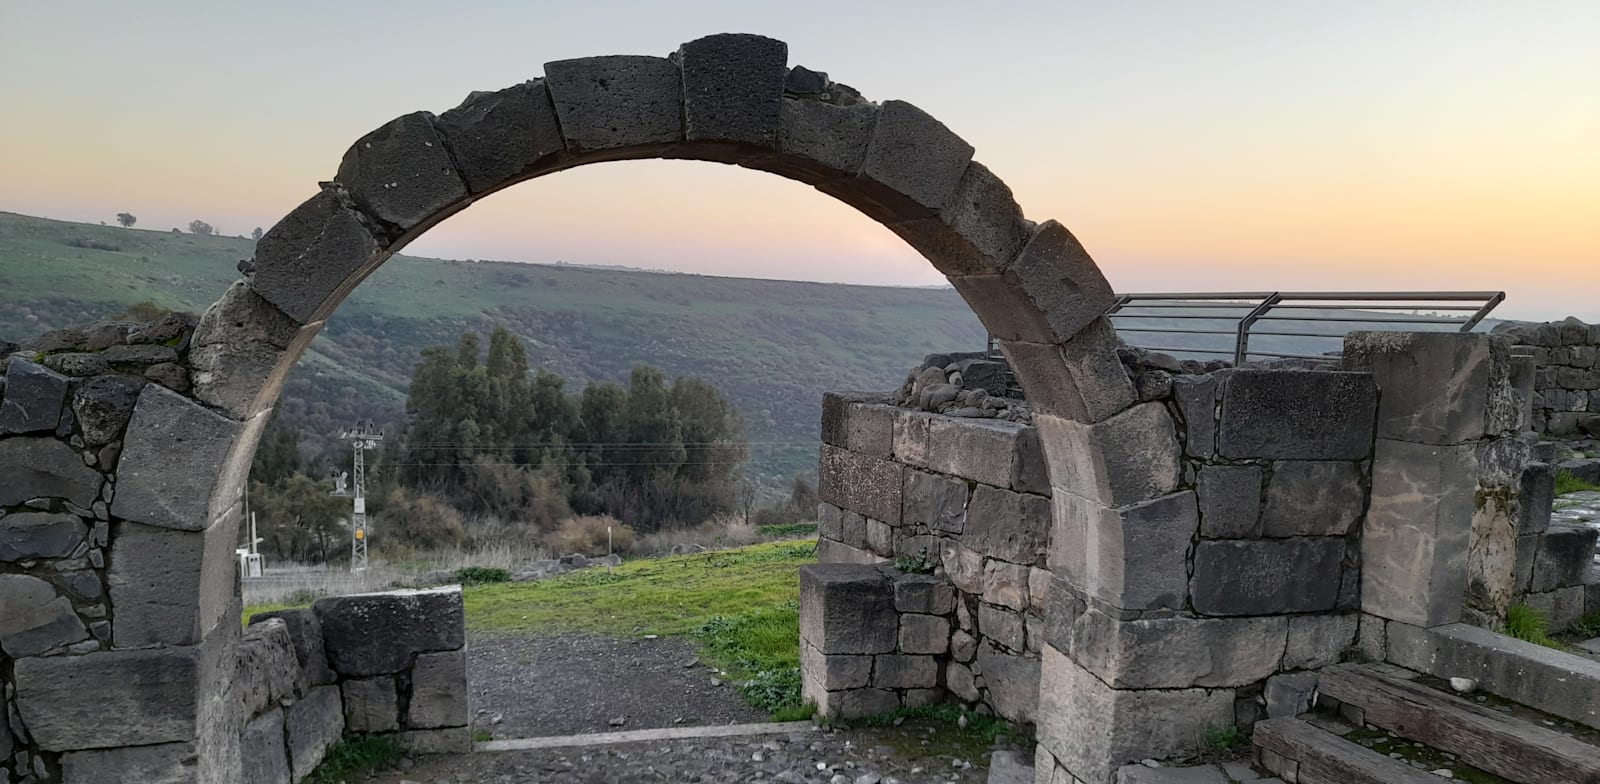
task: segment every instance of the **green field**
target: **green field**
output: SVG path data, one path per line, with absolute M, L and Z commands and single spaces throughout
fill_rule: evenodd
M 531 365 L 557 371 L 577 384 L 592 380 L 622 381 L 635 364 L 653 364 L 674 375 L 698 375 L 721 387 L 747 419 L 754 477 L 768 488 L 782 488 L 796 471 L 814 471 L 821 392 L 830 389 L 892 389 L 925 353 L 982 349 L 985 332 L 953 290 L 857 286 L 627 271 L 558 265 L 433 260 L 400 256 L 385 265 L 341 306 L 291 377 L 281 409 L 315 450 L 354 418 L 399 422 L 407 383 L 423 346 L 453 343 L 461 331 L 504 325 L 525 339 Z M 238 277 L 236 262 L 253 254 L 252 240 L 63 222 L 0 212 L 0 338 L 19 342 L 47 330 L 113 317 L 139 301 L 199 312 Z

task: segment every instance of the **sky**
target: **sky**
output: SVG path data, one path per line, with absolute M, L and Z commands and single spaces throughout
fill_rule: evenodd
M 348 144 L 393 117 L 419 109 L 443 112 L 475 90 L 493 90 L 540 75 L 545 61 L 605 54 L 667 54 L 684 41 L 715 32 L 754 32 L 788 41 L 791 63 L 825 71 L 874 100 L 903 99 L 922 107 L 976 146 L 976 156 L 1011 186 L 1029 219 L 1059 219 L 1080 238 L 1119 291 L 1505 289 L 1507 317 L 1600 319 L 1600 2 L 1443 1 L 971 2 L 875 0 L 871 2 L 487 2 L 105 2 L 0 0 L 0 210 L 96 223 L 132 211 L 142 227 L 166 228 L 202 218 L 230 235 L 269 226 L 332 176 Z M 768 174 L 701 162 L 642 161 L 591 165 L 524 183 L 480 202 L 414 242 L 406 252 L 424 256 L 625 265 L 711 274 L 899 285 L 939 284 L 935 270 L 883 227 L 806 186 Z

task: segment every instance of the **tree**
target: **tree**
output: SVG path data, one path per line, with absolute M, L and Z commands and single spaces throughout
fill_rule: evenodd
M 192 234 L 203 236 L 209 236 L 215 233 L 215 228 L 208 223 L 199 219 L 189 222 L 189 229 Z
M 117 213 L 116 220 L 125 228 L 130 228 L 136 224 L 137 220 L 136 216 L 130 213 L 125 212 Z
M 253 483 L 251 491 L 252 506 L 260 523 L 259 533 L 265 540 L 269 554 L 296 561 L 328 562 L 331 554 L 343 553 L 345 548 L 341 546 L 347 534 L 343 522 L 351 509 L 349 500 L 330 495 L 330 489 L 324 484 L 301 474 L 295 474 L 279 484 L 270 486 L 259 482 Z
M 264 233 L 261 227 L 257 227 L 252 230 L 251 235 L 251 239 L 258 241 L 260 240 Z

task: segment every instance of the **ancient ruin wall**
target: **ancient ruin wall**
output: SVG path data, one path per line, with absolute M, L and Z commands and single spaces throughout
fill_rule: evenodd
M 1558 436 L 1584 435 L 1600 439 L 1600 324 L 1589 325 L 1573 317 L 1562 321 L 1538 324 L 1510 323 L 1500 325 L 1495 332 L 1508 338 L 1533 357 L 1537 367 L 1534 377 L 1531 427 L 1535 432 Z

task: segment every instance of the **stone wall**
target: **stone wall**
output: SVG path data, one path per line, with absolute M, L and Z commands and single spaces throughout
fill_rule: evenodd
M 1600 324 L 1589 325 L 1573 317 L 1559 322 L 1537 323 L 1507 322 L 1496 327 L 1495 333 L 1506 336 L 1533 357 L 1537 367 L 1534 377 L 1531 426 L 1536 432 L 1559 436 L 1580 434 L 1600 439 Z
M 1108 422 L 1108 437 L 1058 461 L 1058 470 L 1134 500 L 1106 511 L 1050 488 L 1035 427 L 895 408 L 868 394 L 832 394 L 824 402 L 819 560 L 802 578 L 803 669 L 808 696 L 827 714 L 860 715 L 936 699 L 956 699 L 1026 724 L 1055 709 L 1068 721 L 1105 722 L 1105 715 L 1090 705 L 1040 706 L 1040 652 L 1047 647 L 1077 653 L 1074 668 L 1095 684 L 1045 684 L 1045 694 L 1157 689 L 1183 696 L 1179 714 L 1128 716 L 1128 726 L 1169 725 L 1153 743 L 1177 750 L 1191 731 L 1290 713 L 1310 694 L 1308 672 L 1335 662 L 1356 644 L 1361 532 L 1371 479 L 1377 391 L 1368 373 L 1247 369 L 1188 375 L 1170 358 L 1127 351 L 1123 357 L 1139 403 Z M 932 576 L 906 575 L 888 562 L 928 554 Z M 1050 504 L 1058 506 L 1052 545 Z

